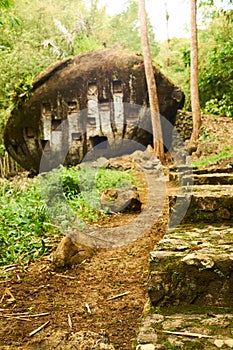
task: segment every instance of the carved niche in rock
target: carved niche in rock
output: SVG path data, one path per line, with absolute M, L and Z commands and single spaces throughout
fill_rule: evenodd
M 22 166 L 26 169 L 36 173 L 40 171 L 41 157 L 45 157 L 49 168 L 56 167 L 59 162 L 66 165 L 80 163 L 88 152 L 98 145 L 100 152 L 112 147 L 115 151 L 123 140 L 133 140 L 144 147 L 152 143 L 151 122 L 148 110 L 148 94 L 142 57 L 125 51 L 113 50 L 105 50 L 101 51 L 93 51 L 54 63 L 39 75 L 34 82 L 31 96 L 28 101 L 21 101 L 8 120 L 5 131 L 5 145 L 11 156 Z M 160 112 L 164 119 L 174 125 L 177 109 L 183 108 L 184 100 L 184 93 L 154 67 L 154 72 L 157 86 Z M 162 123 L 165 148 L 170 148 L 172 128 Z M 128 149 L 128 154 L 132 150 Z

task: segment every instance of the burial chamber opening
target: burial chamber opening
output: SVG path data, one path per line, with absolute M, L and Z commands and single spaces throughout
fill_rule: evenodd
M 96 135 L 98 136 L 90 137 L 90 141 L 92 145 L 93 149 L 96 146 L 98 146 L 98 149 L 107 149 L 109 145 L 108 140 L 109 139 L 105 136 L 100 136 Z
M 4 137 L 6 148 L 12 157 L 26 169 L 35 172 L 39 172 L 41 156 L 45 152 L 59 152 L 65 149 L 69 150 L 64 165 L 76 164 L 81 163 L 86 154 L 93 148 L 103 149 L 124 139 L 134 141 L 145 146 L 151 143 L 151 136 L 152 132 L 150 114 L 143 112 L 145 108 L 149 108 L 148 93 L 144 68 L 143 58 L 133 53 L 123 50 L 98 50 L 85 53 L 64 61 L 56 62 L 42 72 L 34 81 L 31 96 L 28 101 L 22 101 L 13 111 L 6 125 Z M 184 93 L 154 66 L 154 72 L 157 88 L 159 104 L 161 114 L 172 126 L 175 122 L 177 110 L 182 108 L 184 104 Z M 165 128 L 164 132 L 165 148 L 168 149 L 172 142 L 172 133 Z M 20 149 L 24 150 L 24 156 L 20 153 Z

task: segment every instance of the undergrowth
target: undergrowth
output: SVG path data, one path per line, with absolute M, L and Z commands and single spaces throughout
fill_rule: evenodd
M 62 166 L 61 168 L 50 172 L 43 176 L 41 175 L 33 179 L 21 178 L 16 178 L 12 180 L 1 180 L 0 197 L 0 265 L 5 265 L 14 263 L 25 264 L 51 251 L 52 243 L 58 235 L 62 235 L 69 225 L 77 217 L 81 220 L 90 222 L 96 220 L 104 214 L 100 204 L 100 191 L 108 188 L 125 187 L 135 184 L 135 180 L 132 173 L 100 168 L 102 169 L 95 169 L 88 167 L 78 170 L 74 167 L 68 169 Z
M 49 219 L 46 213 L 45 206 L 40 198 L 39 190 L 36 184 L 36 181 L 29 181 L 26 185 L 22 181 L 8 181 L 4 180 L 1 185 L 0 194 L 0 245 L 1 249 L 0 260 L 0 265 L 4 265 L 18 262 L 19 263 L 25 263 L 35 259 L 41 255 L 48 252 L 47 240 L 49 239 L 49 236 L 53 234 L 54 229 L 48 225 Z
M 208 166 L 213 163 L 221 160 L 226 158 L 233 157 L 233 150 L 225 150 L 215 155 L 207 156 L 206 158 L 197 160 L 191 163 L 193 167 L 203 168 L 207 166 Z

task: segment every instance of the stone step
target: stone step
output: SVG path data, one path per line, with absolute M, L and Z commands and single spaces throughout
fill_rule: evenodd
M 137 338 L 137 350 L 153 350 L 158 349 L 162 350 L 171 349 L 202 349 L 215 350 L 218 348 L 228 349 L 233 348 L 233 315 L 232 310 L 212 309 L 203 308 L 202 310 L 196 308 L 184 308 L 164 310 L 159 314 L 154 314 L 145 316 L 142 322 Z
M 208 185 L 232 185 L 233 183 L 233 173 L 221 172 L 223 173 L 197 173 L 193 172 L 186 170 L 188 171 L 182 172 L 170 172 L 169 175 L 169 181 L 173 183 L 177 186 L 184 186 L 188 184 L 201 185 L 205 184 Z
M 233 307 L 233 233 L 232 226 L 216 225 L 207 225 L 200 227 L 196 227 L 185 225 L 174 230 L 170 230 L 156 246 L 155 251 L 151 252 L 150 268 L 148 292 L 152 305 L 162 307 L 166 307 L 184 305 L 190 305 L 218 307 Z
M 182 186 L 187 184 L 187 180 L 190 184 L 191 183 L 192 185 L 193 181 L 193 173 L 191 169 L 188 169 L 184 171 L 175 172 L 177 171 L 170 171 L 168 177 L 168 181 L 176 186 Z M 189 177 L 190 181 L 188 181 L 188 179 Z
M 188 164 L 176 166 L 174 165 L 169 167 L 169 172 L 174 173 L 181 173 L 185 174 L 185 172 L 191 172 L 194 174 L 201 174 L 228 173 L 233 173 L 233 157 L 231 157 L 225 161 L 223 165 L 213 163 L 213 164 L 203 168 L 199 168 L 195 166 L 192 167 L 192 166 Z
M 213 350 L 217 348 L 229 349 L 233 347 L 233 231 L 231 225 L 206 225 L 195 227 L 188 225 L 183 225 L 174 230 L 168 231 L 163 239 L 159 241 L 151 254 L 148 287 L 148 292 L 150 300 L 150 308 L 144 316 L 138 332 L 136 350 L 153 350 L 158 349 L 162 350 L 173 349 L 194 349 Z
M 224 164 L 213 164 L 205 168 L 201 168 L 193 167 L 189 164 L 177 166 L 171 166 L 169 169 L 168 181 L 169 181 L 178 186 L 194 183 L 192 184 L 224 184 L 222 185 L 229 184 L 233 184 L 233 157 L 228 158 L 230 159 L 225 160 Z
M 180 193 L 170 193 L 169 198 L 169 206 L 171 217 L 171 227 L 174 227 L 174 222 L 178 223 L 195 223 L 206 222 L 210 223 L 221 222 L 226 222 L 233 223 L 233 185 L 198 185 L 196 186 L 191 186 L 189 190 L 180 188 Z M 183 208 L 188 208 L 184 214 L 183 212 Z M 181 221 L 180 217 L 182 213 L 183 217 Z
M 199 168 L 195 167 L 193 168 L 193 172 L 196 174 L 200 174 L 213 173 L 211 174 L 218 173 L 233 173 L 233 157 L 232 157 L 228 159 L 228 163 L 223 166 L 224 165 L 213 164 L 205 168 Z
M 193 181 L 194 185 L 233 185 L 233 173 L 215 173 L 211 174 L 207 173 L 205 174 L 194 174 L 193 177 Z M 186 177 L 185 176 L 184 179 L 184 183 L 186 179 Z

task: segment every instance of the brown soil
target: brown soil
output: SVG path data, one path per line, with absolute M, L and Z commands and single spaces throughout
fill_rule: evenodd
M 74 332 L 89 330 L 100 334 L 104 328 L 109 336 L 111 344 L 114 344 L 115 348 L 124 350 L 132 349 L 132 344 L 138 330 L 143 309 L 147 299 L 148 260 L 149 254 L 158 240 L 164 235 L 166 228 L 167 215 L 163 214 L 155 226 L 141 238 L 134 242 L 120 248 L 100 250 L 89 261 L 85 261 L 80 265 L 61 270 L 55 270 L 50 257 L 44 257 L 36 262 L 24 267 L 12 266 L 4 268 L 1 272 L 5 274 L 10 274 L 10 278 L 0 282 L 0 349 L 9 349 L 1 346 L 8 346 L 11 350 L 15 348 L 26 349 L 35 342 L 39 342 L 47 337 L 55 331 Z M 117 213 L 99 221 L 97 225 L 106 226 L 114 226 L 127 223 L 139 214 Z M 47 327 L 30 338 L 28 334 L 49 320 Z M 146 201 L 146 191 L 140 190 L 140 197 L 144 205 Z M 112 300 L 107 299 L 126 292 L 129 294 Z M 18 319 L 19 313 L 28 313 L 29 317 Z M 49 315 L 34 317 L 30 316 L 47 312 Z M 71 330 L 68 320 L 69 316 L 73 325 Z M 142 175 L 141 182 L 145 181 Z
M 55 331 L 77 332 L 87 330 L 99 333 L 106 330 L 110 338 L 110 342 L 115 345 L 115 348 L 123 350 L 132 349 L 132 343 L 136 336 L 144 306 L 147 300 L 148 265 L 149 253 L 154 247 L 155 243 L 166 233 L 167 213 L 164 213 L 156 224 L 142 237 L 136 241 L 122 248 L 101 250 L 97 251 L 90 261 L 85 261 L 80 265 L 58 271 L 55 271 L 49 257 L 44 257 L 36 262 L 24 267 L 14 266 L 3 268 L 0 273 L 9 277 L 0 281 L 0 349 L 27 349 L 27 345 L 44 339 Z M 209 119 L 205 118 L 207 137 L 207 141 L 211 141 L 213 133 L 220 131 L 218 142 L 233 142 L 226 138 L 226 127 L 230 135 L 232 121 L 226 124 L 226 119 L 213 117 Z M 114 217 L 108 217 L 111 226 L 118 221 L 122 224 L 129 219 L 129 214 L 118 214 Z M 50 323 L 41 331 L 30 338 L 29 334 L 47 321 Z M 28 318 L 18 318 L 13 314 L 28 313 Z M 111 297 L 125 292 L 130 293 L 115 299 L 107 300 Z M 47 315 L 34 317 L 31 316 L 43 313 L 48 313 Z M 99 223 L 106 226 L 108 221 Z M 141 199 L 146 202 L 146 195 Z M 68 321 L 70 316 L 72 328 Z
M 53 330 L 61 329 L 69 332 L 68 315 L 70 315 L 73 327 L 72 331 L 89 330 L 99 333 L 103 329 L 107 330 L 111 343 L 116 344 L 116 349 L 131 349 L 132 339 L 136 337 L 136 331 L 139 326 L 144 304 L 147 298 L 148 259 L 150 250 L 152 250 L 155 243 L 164 234 L 163 225 L 150 231 L 146 236 L 134 243 L 122 248 L 100 251 L 89 261 L 65 271 L 54 272 L 47 259 L 43 259 L 25 268 L 16 268 L 13 272 L 13 279 L 0 285 L 0 293 L 2 297 L 8 288 L 16 300 L 11 304 L 3 303 L 4 312 L 2 314 L 0 332 L 1 345 L 25 345 L 33 339 L 29 337 L 29 333 L 47 321 L 51 321 L 48 327 L 33 338 L 42 339 Z M 35 314 L 48 312 L 49 316 L 31 318 L 31 321 L 18 320 L 13 318 L 4 318 L 4 314 L 25 313 Z M 111 297 L 125 292 L 130 292 L 126 296 L 113 300 L 106 300 Z M 86 304 L 90 306 L 91 314 L 87 310 Z

